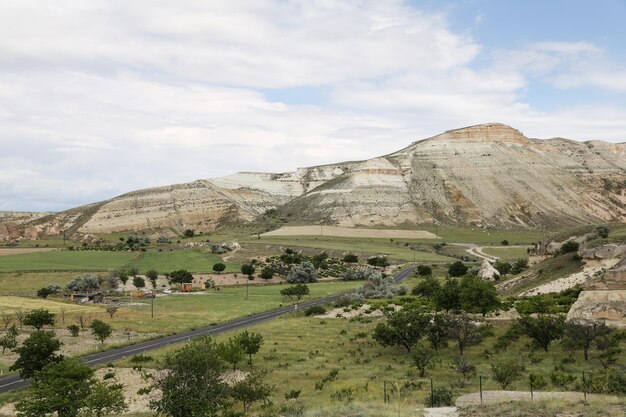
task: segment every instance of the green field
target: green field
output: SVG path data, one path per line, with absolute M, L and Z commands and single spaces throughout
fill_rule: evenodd
M 483 252 L 489 255 L 495 256 L 499 258 L 504 261 L 509 261 L 522 258 L 528 258 L 527 247 L 492 247 L 486 246 L 482 248 Z
M 263 334 L 265 343 L 254 359 L 254 367 L 269 370 L 268 382 L 276 387 L 272 400 L 279 404 L 285 402 L 285 394 L 293 390 L 301 390 L 300 397 L 309 411 L 316 410 L 315 416 L 384 416 L 389 415 L 414 416 L 413 411 L 423 406 L 430 389 L 430 377 L 435 387 L 453 386 L 454 396 L 477 392 L 479 388 L 479 376 L 483 376 L 483 390 L 498 390 L 502 388 L 491 378 L 491 363 L 504 358 L 519 360 L 526 365 L 526 373 L 508 389 L 515 390 L 528 390 L 528 376 L 530 372 L 542 375 L 549 380 L 549 374 L 556 368 L 580 378 L 583 371 L 600 368 L 597 360 L 584 361 L 581 353 L 554 343 L 548 353 L 541 351 L 530 352 L 528 348 L 529 339 L 522 337 L 505 351 L 495 352 L 493 346 L 496 338 L 504 333 L 509 325 L 502 323 L 494 325 L 494 334 L 479 345 L 468 348 L 463 356 L 476 368 L 476 375 L 466 379 L 454 370 L 453 362 L 458 356 L 458 350 L 453 343 L 440 350 L 425 378 L 420 378 L 416 369 L 410 365 L 410 357 L 403 348 L 384 348 L 376 344 L 371 337 L 374 326 L 383 319 L 364 320 L 307 318 L 299 313 L 246 329 Z M 353 395 L 352 412 L 332 396 L 343 389 L 351 389 Z M 322 389 L 316 389 L 316 385 L 333 370 L 338 370 L 337 378 L 324 384 Z M 149 353 L 155 360 L 178 347 L 173 346 Z M 386 380 L 390 403 L 384 404 L 382 396 Z M 220 342 L 236 332 L 217 336 Z M 544 390 L 567 390 L 548 385 Z M 130 366 L 129 361 L 122 361 L 118 366 Z M 626 353 L 621 353 L 620 361 L 626 360 Z M 399 393 L 393 387 L 401 387 Z M 243 371 L 249 367 L 243 364 Z
M 43 252 L 13 255 L 9 255 L 0 257 L 0 272 L 25 271 L 94 271 L 120 268 L 137 256 L 137 254 L 122 252 L 94 251 L 53 251 L 51 252 Z
M 63 287 L 81 273 L 76 271 L 61 271 L 43 272 L 12 272 L 0 273 L 0 294 L 13 293 L 31 293 L 43 287 L 53 284 Z M 106 271 L 90 271 L 90 273 L 106 273 Z
M 154 269 L 161 273 L 169 272 L 181 269 L 185 269 L 194 273 L 207 273 L 212 272 L 212 268 L 215 263 L 223 262 L 222 258 L 215 254 L 210 253 L 205 250 L 195 249 L 182 249 L 184 250 L 164 251 L 165 252 L 152 251 L 141 253 L 138 257 L 128 264 L 128 267 L 134 267 L 138 269 L 140 273 L 144 273 L 150 269 Z M 226 262 L 226 272 L 240 272 L 240 264 L 230 263 Z

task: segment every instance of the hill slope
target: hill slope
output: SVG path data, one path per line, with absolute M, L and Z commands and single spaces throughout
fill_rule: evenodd
M 288 173 L 241 173 L 221 178 L 136 191 L 102 202 L 80 207 L 31 221 L 22 226 L 25 235 L 54 234 L 63 229 L 83 233 L 170 229 L 179 231 L 185 228 L 208 231 L 232 221 L 250 221 L 270 208 L 278 208 L 280 214 L 302 223 L 321 222 L 346 226 L 398 225 L 436 222 L 447 224 L 526 228 L 549 227 L 603 221 L 626 221 L 626 145 L 598 141 L 578 142 L 559 138 L 546 140 L 530 139 L 515 129 L 501 124 L 486 124 L 449 131 L 437 136 L 416 142 L 398 152 L 367 160 L 304 168 Z

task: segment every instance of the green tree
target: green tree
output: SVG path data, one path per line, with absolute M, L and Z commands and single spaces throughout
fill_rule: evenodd
M 437 353 L 436 350 L 421 341 L 417 342 L 411 350 L 411 357 L 412 365 L 416 367 L 419 371 L 419 377 L 422 378 L 424 377 L 427 369 Z
M 240 343 L 238 339 L 231 337 L 225 342 L 220 344 L 219 347 L 220 355 L 224 361 L 233 365 L 233 371 L 237 370 L 236 369 L 236 365 L 243 360 L 245 356 L 245 352 L 243 347 Z
M 512 268 L 511 264 L 507 262 L 498 261 L 493 264 L 494 268 L 499 272 L 501 277 L 504 277 L 511 272 Z
M 248 263 L 241 265 L 241 271 L 243 274 L 248 276 L 248 278 L 251 278 L 254 274 L 256 270 L 253 264 L 249 263 Z
M 523 258 L 520 258 L 515 261 L 512 266 L 511 271 L 514 274 L 518 274 L 522 272 L 528 268 L 528 260 Z
M 42 369 L 47 365 L 51 363 L 58 362 L 63 357 L 56 355 L 62 344 L 56 337 L 54 333 L 37 330 L 30 335 L 23 343 L 20 347 L 16 348 L 15 351 L 18 355 L 17 360 L 9 369 L 19 371 L 21 377 L 26 379 L 32 377 L 38 371 Z
M 234 384 L 231 389 L 231 394 L 233 399 L 242 403 L 244 413 L 248 411 L 250 407 L 254 402 L 265 401 L 268 399 L 273 390 L 273 387 L 265 383 L 263 379 L 266 374 L 258 371 L 257 371 L 249 373 L 247 377 Z
M 393 313 L 388 317 L 387 323 L 379 323 L 374 330 L 373 337 L 381 346 L 402 346 L 410 353 L 412 348 L 425 334 L 431 319 L 430 314 L 421 307 L 407 307 Z
M 164 368 L 168 371 L 157 375 L 154 387 L 162 392 L 162 396 L 150 402 L 150 407 L 159 413 L 169 417 L 216 417 L 229 407 L 229 393 L 228 386 L 223 382 L 224 362 L 219 352 L 219 347 L 211 337 L 207 336 L 194 339 L 179 349 L 166 355 L 164 361 Z
M 120 281 L 125 285 L 127 284 L 129 278 L 128 274 L 124 271 L 118 271 L 118 276 Z
M 144 288 L 145 286 L 145 279 L 139 276 L 135 276 L 134 278 L 133 276 L 133 285 L 138 289 Z
M 248 331 L 244 331 L 237 336 L 237 339 L 244 350 L 245 354 L 249 355 L 249 359 L 248 364 L 252 366 L 252 355 L 256 354 L 259 350 L 263 343 L 263 336 L 258 333 L 249 333 Z
M 542 348 L 547 352 L 552 341 L 560 339 L 563 335 L 564 330 L 565 318 L 563 315 L 551 315 L 541 314 L 537 317 L 525 316 L 520 318 L 518 322 L 523 333 L 532 339 L 536 345 Z
M 90 327 L 93 335 L 104 344 L 105 339 L 112 335 L 112 326 L 99 319 L 92 320 Z
M 310 291 L 307 285 L 303 284 L 297 284 L 292 286 L 284 288 L 285 289 L 280 290 L 280 294 L 285 297 L 288 297 L 292 301 L 298 302 L 305 296 L 309 295 Z
M 447 311 L 456 310 L 460 309 L 460 288 L 458 280 L 454 279 L 447 279 L 446 282 L 439 292 L 437 292 L 434 297 L 435 304 L 438 310 L 443 310 Z
M 153 289 L 156 289 L 157 285 L 158 273 L 156 270 L 152 269 L 150 269 L 145 274 L 151 283 Z
M 92 369 L 75 359 L 65 359 L 58 362 L 49 364 L 37 373 L 26 393 L 26 397 L 19 401 L 16 406 L 20 416 L 31 417 L 53 416 L 64 417 L 72 417 L 81 415 L 94 415 L 99 417 L 105 415 L 122 413 L 128 408 L 124 401 L 121 385 L 110 386 L 95 380 Z
M 293 284 L 301 284 L 312 283 L 317 281 L 317 273 L 315 268 L 311 262 L 306 261 L 299 263 L 292 266 L 286 278 L 286 282 Z
M 565 325 L 564 330 L 564 337 L 570 347 L 580 348 L 583 350 L 585 362 L 589 359 L 589 351 L 593 343 L 599 339 L 607 336 L 611 334 L 612 330 L 602 322 L 582 319 L 568 321 Z
M 343 257 L 342 261 L 345 263 L 358 263 L 358 256 L 353 254 L 347 254 Z
M 465 313 L 448 316 L 449 334 L 449 338 L 456 341 L 459 351 L 459 355 L 463 355 L 466 347 L 479 344 L 488 335 L 490 330 L 488 326 L 481 322 L 477 321 Z
M 270 267 L 264 267 L 261 272 L 260 277 L 265 280 L 269 280 L 273 278 L 274 274 L 274 270 Z
M 311 258 L 311 262 L 316 269 L 327 266 L 326 261 L 327 258 L 328 260 L 328 254 L 324 252 L 321 253 L 316 255 L 315 255 Z
M 16 336 L 12 333 L 8 331 L 1 336 L 0 337 L 0 346 L 2 349 L 2 354 L 4 354 L 6 349 L 12 350 L 13 349 L 17 347 L 17 341 Z
M 45 299 L 50 295 L 54 294 L 56 292 L 51 289 L 47 287 L 45 287 L 38 289 L 36 295 L 41 298 L 44 299 Z
M 225 270 L 226 269 L 226 265 L 224 263 L 218 262 L 219 263 L 215 263 L 212 268 L 213 271 L 219 274 Z
M 424 277 L 428 276 L 432 276 L 432 269 L 430 266 L 426 265 L 419 265 L 416 270 L 418 275 Z
M 515 381 L 520 378 L 525 369 L 523 364 L 519 363 L 519 359 L 515 358 L 511 359 L 506 359 L 500 360 L 490 366 L 493 379 L 505 390 Z
M 429 341 L 434 349 L 436 350 L 447 345 L 447 341 L 449 332 L 449 328 L 448 317 L 443 314 L 437 313 L 433 314 L 430 322 L 426 330 L 426 337 Z
M 174 271 L 169 274 L 169 278 L 170 282 L 175 283 L 181 284 L 184 283 L 189 283 L 193 281 L 193 275 L 188 271 L 184 269 Z
M 415 287 L 412 289 L 411 294 L 421 296 L 430 299 L 436 296 L 436 294 L 440 292 L 442 287 L 438 279 L 427 275 L 417 283 Z
M 479 278 L 475 277 L 466 277 L 461 280 L 459 297 L 461 308 L 466 311 L 473 313 L 480 313 L 484 316 L 488 312 L 495 310 L 501 305 L 494 285 Z
M 55 320 L 55 316 L 52 312 L 51 314 L 47 309 L 42 308 L 38 309 L 35 309 L 29 312 L 25 317 L 22 324 L 29 326 L 33 326 L 37 330 L 41 330 L 45 325 L 54 326 Z
M 70 333 L 71 337 L 78 337 L 80 332 L 80 327 L 76 324 L 72 324 L 67 326 L 67 329 Z
M 448 273 L 451 277 L 459 277 L 463 276 L 467 273 L 468 269 L 468 267 L 461 261 L 456 261 L 449 266 Z

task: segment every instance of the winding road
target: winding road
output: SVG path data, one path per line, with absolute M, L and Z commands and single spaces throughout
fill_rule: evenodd
M 262 313 L 251 315 L 212 326 L 143 342 L 88 355 L 80 358 L 87 364 L 92 366 L 115 361 L 133 355 L 153 350 L 172 344 L 188 341 L 195 337 L 205 335 L 213 335 L 243 328 L 271 320 L 294 311 L 294 306 L 288 306 Z M 25 387 L 29 382 L 15 374 L 0 378 L 0 393 L 6 392 Z M 299 305 L 300 309 L 335 301 L 347 292 L 343 292 L 332 296 L 304 302 Z M 395 282 L 399 282 L 411 276 L 413 268 L 406 268 L 393 277 Z

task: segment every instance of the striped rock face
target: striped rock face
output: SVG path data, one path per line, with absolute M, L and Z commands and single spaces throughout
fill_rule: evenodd
M 178 233 L 187 228 L 199 231 L 211 231 L 226 223 L 251 221 L 271 209 L 277 209 L 277 214 L 299 223 L 323 223 L 344 226 L 398 226 L 434 222 L 443 224 L 506 228 L 550 228 L 604 221 L 626 221 L 626 145 L 598 141 L 578 142 L 559 138 L 543 140 L 526 138 L 521 132 L 501 124 L 486 124 L 446 132 L 440 135 L 415 142 L 398 152 L 368 160 L 302 168 L 292 172 L 275 174 L 246 172 L 215 179 L 135 191 L 115 198 L 24 222 L 20 227 L 31 235 L 54 234 L 62 230 L 82 234 L 141 230 Z

